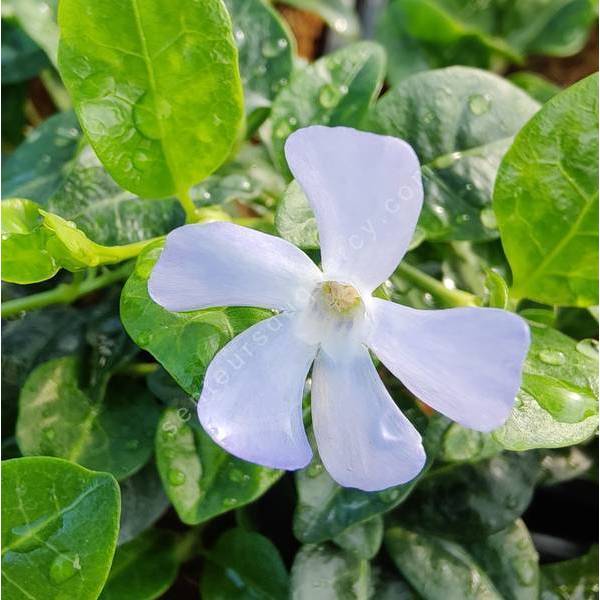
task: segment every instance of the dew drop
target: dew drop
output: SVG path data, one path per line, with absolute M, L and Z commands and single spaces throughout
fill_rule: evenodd
M 539 359 L 546 364 L 551 365 L 558 366 L 563 364 L 566 362 L 566 358 L 564 354 L 560 351 L 550 350 L 543 350 L 539 352 Z
M 229 479 L 234 482 L 239 483 L 249 481 L 250 476 L 239 469 L 233 468 L 229 474 Z
M 480 218 L 482 223 L 486 228 L 491 229 L 497 229 L 497 221 L 495 213 L 493 209 L 489 207 L 482 209 L 480 214 Z
M 262 45 L 261 49 L 263 56 L 268 58 L 277 56 L 287 48 L 288 44 L 287 40 L 284 38 L 280 38 L 276 40 L 269 39 L 264 41 Z
M 479 94 L 475 94 L 477 95 L 470 96 L 468 100 L 468 105 L 471 112 L 476 116 L 480 116 L 488 112 L 491 106 L 491 99 L 487 94 L 483 95 Z
M 146 152 L 142 150 L 137 150 L 133 156 L 133 164 L 137 170 L 143 171 L 149 168 L 153 161 L 150 155 Z
M 576 346 L 576 350 L 580 353 L 593 359 L 598 359 L 599 354 L 598 347 L 598 341 L 594 339 L 585 339 L 578 342 Z
M 184 473 L 178 469 L 171 468 L 173 469 L 169 469 L 167 476 L 170 485 L 175 487 L 184 484 L 186 480 L 186 477 Z
M 238 45 L 241 45 L 245 40 L 245 33 L 240 29 L 235 29 L 234 34 L 235 39 Z
M 274 129 L 274 133 L 276 137 L 281 139 L 286 138 L 292 133 L 292 128 L 287 120 L 283 120 L 276 124 Z
M 338 33 L 344 33 L 348 28 L 348 20 L 340 17 L 340 18 L 335 19 L 333 23 L 333 29 Z
M 55 558 L 50 567 L 50 577 L 53 582 L 57 584 L 61 584 L 72 578 L 74 576 L 81 570 L 80 558 L 78 554 L 72 553 L 65 554 L 60 554 Z
M 225 498 L 223 501 L 224 506 L 231 507 L 235 506 L 238 502 L 238 499 L 233 497 L 228 497 L 230 498 Z
M 321 105 L 325 108 L 332 108 L 338 103 L 341 98 L 343 94 L 343 89 L 336 86 L 333 84 L 329 83 L 324 85 L 321 89 L 319 93 L 319 101 Z

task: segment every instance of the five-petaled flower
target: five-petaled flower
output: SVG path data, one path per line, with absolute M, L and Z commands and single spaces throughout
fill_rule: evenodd
M 371 296 L 374 290 L 392 274 L 409 246 L 424 199 L 418 160 L 412 148 L 402 140 L 346 128 L 314 126 L 299 130 L 288 138 L 285 150 L 290 169 L 307 196 L 317 219 L 323 270 L 298 248 L 283 239 L 228 223 L 186 225 L 171 232 L 148 284 L 151 298 L 169 311 L 187 311 L 220 306 L 251 306 L 279 310 L 277 314 L 250 327 L 220 350 L 208 367 L 198 405 L 199 420 L 214 441 L 235 456 L 261 465 L 292 470 L 305 467 L 313 455 L 303 425 L 302 400 L 305 380 L 312 366 L 312 423 L 319 453 L 328 472 L 341 485 L 370 491 L 384 489 L 411 480 L 422 470 L 426 458 L 419 433 L 397 407 L 376 372 L 369 349 L 417 398 L 465 427 L 487 432 L 501 425 L 510 413 L 521 378 L 522 365 L 529 343 L 529 328 L 519 316 L 499 309 L 468 307 L 440 310 L 417 310 Z

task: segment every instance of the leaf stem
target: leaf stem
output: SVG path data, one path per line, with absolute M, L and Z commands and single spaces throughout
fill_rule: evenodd
M 193 201 L 190 196 L 189 191 L 184 190 L 179 193 L 177 197 L 181 205 L 185 212 L 186 219 L 186 223 L 193 223 L 198 222 L 198 216 L 195 205 Z
M 107 270 L 103 273 L 94 277 L 88 277 L 82 280 L 79 273 L 75 274 L 71 283 L 67 284 L 63 283 L 50 290 L 3 302 L 0 309 L 2 318 L 14 316 L 22 312 L 37 309 L 56 304 L 68 304 L 92 292 L 110 285 L 118 281 L 125 279 L 133 272 L 134 262 L 128 262 L 113 270 Z
M 465 291 L 456 289 L 449 289 L 441 282 L 418 269 L 404 262 L 402 262 L 392 277 L 392 283 L 396 276 L 400 276 L 421 289 L 430 293 L 445 305 L 450 307 L 473 306 L 480 306 L 477 296 Z

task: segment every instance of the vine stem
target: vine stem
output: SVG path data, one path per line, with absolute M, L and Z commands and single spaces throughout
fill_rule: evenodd
M 196 206 L 190 196 L 189 191 L 185 190 L 180 192 L 177 197 L 181 205 L 185 212 L 186 223 L 193 223 L 198 222 L 198 214 L 196 210 Z
M 448 288 L 441 282 L 418 269 L 404 262 L 400 264 L 392 279 L 393 283 L 394 277 L 399 275 L 422 290 L 430 293 L 436 298 L 441 301 L 446 305 L 452 307 L 475 306 L 481 306 L 477 296 L 462 290 Z
M 91 276 L 81 280 L 79 275 L 75 274 L 72 282 L 68 284 L 61 284 L 50 290 L 6 301 L 1 304 L 1 314 L 2 318 L 14 316 L 22 312 L 37 309 L 56 304 L 68 304 L 92 292 L 110 285 L 118 281 L 125 279 L 132 273 L 134 266 L 133 262 L 127 262 L 116 269 L 105 272 L 97 276 Z

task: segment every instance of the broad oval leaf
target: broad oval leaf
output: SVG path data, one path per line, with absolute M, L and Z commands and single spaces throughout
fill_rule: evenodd
M 377 515 L 361 523 L 356 524 L 343 531 L 337 536 L 333 540 L 339 547 L 350 552 L 363 559 L 370 560 L 376 555 L 380 548 L 383 538 L 383 519 L 381 515 Z
M 276 547 L 265 537 L 257 533 L 237 528 L 225 532 L 210 551 L 202 573 L 200 585 L 203 600 L 284 600 L 288 599 L 289 578 L 284 564 Z
M 350 45 L 323 57 L 293 75 L 289 84 L 278 95 L 273 104 L 271 113 L 272 129 L 272 143 L 275 161 L 281 172 L 290 176 L 283 150 L 286 139 L 293 131 L 312 124 L 359 126 L 363 119 L 371 103 L 377 96 L 383 82 L 385 63 L 385 55 L 383 49 L 375 43 L 365 41 Z
M 294 559 L 291 575 L 291 600 L 366 600 L 370 597 L 371 585 L 371 572 L 369 562 L 351 553 L 327 544 L 311 545 L 303 545 Z
M 83 129 L 99 157 L 115 180 L 125 188 L 141 196 L 158 197 L 187 192 L 190 186 L 205 178 L 225 160 L 239 132 L 242 116 L 242 90 L 230 20 L 221 0 L 175 0 L 167 4 L 158 0 L 135 0 L 128 2 L 101 0 L 90 4 L 84 0 L 61 0 L 58 16 L 61 34 L 58 53 L 58 65 Z
M 598 78 L 594 74 L 551 99 L 521 131 L 503 160 L 499 170 L 494 193 L 494 206 L 504 248 L 513 272 L 513 294 L 518 297 L 525 297 L 547 304 L 590 306 L 598 303 Z
M 52 360 L 42 364 L 33 371 L 24 384 L 19 401 L 19 415 L 16 434 L 19 447 L 24 455 L 49 455 L 67 459 L 87 467 L 110 472 L 119 479 L 126 477 L 138 470 L 147 462 L 152 452 L 152 443 L 158 415 L 158 408 L 145 388 L 129 380 L 120 380 L 110 384 L 103 398 L 95 399 L 90 396 L 90 390 L 82 389 L 80 382 L 80 366 L 76 357 L 70 356 Z
M 176 536 L 171 532 L 152 529 L 133 540 L 117 548 L 109 575 L 106 584 L 98 600 L 151 600 L 161 597 L 172 585 L 177 575 L 178 569 L 178 560 L 176 554 Z
M 208 520 L 215 516 L 242 506 L 258 498 L 281 477 L 282 472 L 250 463 L 234 457 L 216 445 L 206 433 L 198 427 L 193 429 L 186 422 L 197 417 L 184 409 L 167 409 L 160 420 L 156 436 L 156 458 L 159 472 L 166 492 L 181 520 L 187 524 L 197 524 Z
M 417 74 L 407 79 L 384 95 L 372 112 L 370 120 L 374 131 L 404 139 L 413 147 L 419 156 L 425 190 L 425 204 L 418 223 L 430 240 L 489 240 L 498 237 L 495 221 L 490 213 L 493 186 L 498 167 L 515 134 L 536 111 L 539 105 L 524 92 L 498 76 L 481 70 L 464 67 L 452 67 Z
M 47 457 L 27 457 L 2 462 L 2 568 L 3 590 L 7 597 L 17 599 L 76 598 L 80 600 L 96 600 L 108 575 L 117 540 L 119 517 L 119 488 L 113 477 L 106 473 L 97 473 L 60 459 Z
M 429 535 L 416 533 L 399 527 L 392 527 L 385 534 L 385 545 L 396 566 L 420 595 L 428 600 L 463 600 L 467 598 L 475 598 L 483 600 L 503 600 L 503 597 L 483 570 L 463 548 L 454 542 Z

